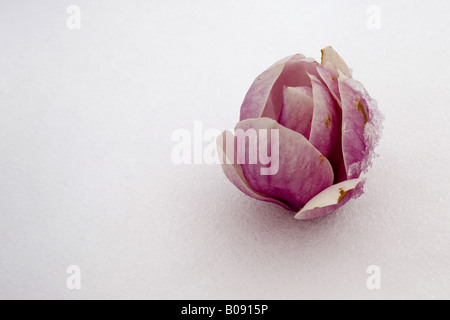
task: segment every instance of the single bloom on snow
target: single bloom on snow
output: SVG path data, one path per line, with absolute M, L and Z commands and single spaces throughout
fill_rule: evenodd
M 235 128 L 234 133 L 225 130 L 217 139 L 218 152 L 225 175 L 238 189 L 249 196 L 259 200 L 275 203 L 296 213 L 295 218 L 305 220 L 327 215 L 363 193 L 364 180 L 361 175 L 370 167 L 375 148 L 379 141 L 382 124 L 382 115 L 378 110 L 376 102 L 371 98 L 361 83 L 352 78 L 352 71 L 332 47 L 328 47 L 322 50 L 322 60 L 320 65 L 313 59 L 297 54 L 278 61 L 256 78 L 245 97 L 240 112 L 240 119 Z M 268 159 L 277 162 L 268 166 Z

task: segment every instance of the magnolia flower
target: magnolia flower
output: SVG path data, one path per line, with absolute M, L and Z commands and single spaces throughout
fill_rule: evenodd
M 240 190 L 249 196 L 259 200 L 272 202 L 296 213 L 295 218 L 304 220 L 315 218 L 331 213 L 352 199 L 360 196 L 363 192 L 364 180 L 361 175 L 371 166 L 371 160 L 381 132 L 382 116 L 379 112 L 376 103 L 369 95 L 361 83 L 353 79 L 351 70 L 333 48 L 329 47 L 322 50 L 322 60 L 320 65 L 314 59 L 298 54 L 280 60 L 256 78 L 246 95 L 240 111 L 240 121 L 235 128 L 235 135 L 229 131 L 222 132 L 217 141 L 219 154 L 222 159 L 222 168 L 228 179 Z M 252 157 L 251 150 L 271 150 L 271 158 L 278 162 L 273 169 L 267 169 L 267 161 L 249 161 Z M 237 130 L 244 133 L 253 130 L 264 134 L 254 135 L 237 135 Z M 274 131 L 270 139 L 266 133 L 270 131 Z

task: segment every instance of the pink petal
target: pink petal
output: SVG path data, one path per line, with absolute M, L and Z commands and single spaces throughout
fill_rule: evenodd
M 314 106 L 313 105 L 312 91 L 310 87 L 284 87 L 284 98 L 281 113 L 278 122 L 284 126 L 301 134 L 309 139 Z
M 328 214 L 336 210 L 353 198 L 359 197 L 363 192 L 364 181 L 361 179 L 352 179 L 354 180 L 349 180 L 333 185 L 319 193 L 313 198 L 299 211 L 295 217 L 296 219 L 305 220 L 317 218 Z
M 358 178 L 371 164 L 374 149 L 378 143 L 380 136 L 382 121 L 382 116 L 379 112 L 376 103 L 368 94 L 362 84 L 357 81 L 347 77 L 341 73 L 338 80 L 341 95 L 343 124 L 342 127 L 342 143 L 343 157 L 348 178 L 351 179 Z
M 327 158 L 330 162 L 333 168 L 335 178 L 333 183 L 338 183 L 344 181 L 348 179 L 345 164 L 343 159 L 342 140 L 342 111 L 337 107 L 337 127 L 338 127 L 336 139 L 331 149 Z
M 335 101 L 328 90 L 317 77 L 311 75 L 312 93 L 313 93 L 314 109 L 312 120 L 310 137 L 309 140 L 314 147 L 318 150 L 326 157 L 328 157 L 330 151 L 336 140 L 339 125 L 336 111 L 338 107 Z
M 273 175 L 262 176 L 260 169 L 265 167 L 259 161 L 257 164 L 241 164 L 243 173 L 250 187 L 257 192 L 269 196 L 284 200 L 293 209 L 297 211 L 313 197 L 318 193 L 331 185 L 334 177 L 332 168 L 328 160 L 302 135 L 279 124 L 274 120 L 267 118 L 258 118 L 245 120 L 238 123 L 235 129 L 235 134 L 240 128 L 244 131 L 251 129 L 258 131 L 262 129 L 277 129 L 279 134 L 279 150 L 272 151 L 272 157 L 278 157 L 279 161 L 279 170 Z M 244 143 L 246 152 L 240 159 L 242 161 L 244 156 L 247 163 L 249 159 L 249 141 L 247 138 Z M 266 138 L 263 144 L 268 143 L 268 150 L 271 150 L 273 141 L 268 142 Z
M 340 95 L 338 83 L 337 78 L 338 80 L 338 73 L 336 69 L 328 62 L 325 66 L 317 66 L 317 71 L 320 76 L 324 82 L 327 86 L 333 96 L 340 106 Z
M 250 187 L 243 174 L 242 170 L 241 165 L 237 164 L 235 156 L 227 155 L 227 143 L 232 145 L 230 150 L 234 150 L 234 155 L 236 155 L 236 146 L 234 136 L 232 132 L 228 131 L 224 131 L 217 139 L 216 143 L 217 143 L 218 156 L 221 161 L 223 171 L 228 179 L 242 192 L 247 195 L 255 199 L 278 204 L 279 205 L 288 210 L 292 210 L 289 206 L 282 201 L 269 196 L 264 195 L 255 191 Z
M 334 66 L 336 70 L 341 72 L 347 76 L 348 77 L 352 77 L 352 72 L 345 62 L 334 49 L 330 46 L 327 47 L 321 50 L 322 54 L 322 58 L 321 65 L 325 66 L 329 63 L 330 63 Z
M 255 80 L 247 93 L 241 108 L 240 116 L 240 120 L 255 118 L 266 117 L 276 120 L 278 120 L 283 102 L 283 90 L 284 86 L 295 87 L 310 86 L 310 80 L 307 73 L 318 75 L 316 68 L 318 64 L 314 59 L 304 57 L 303 55 L 298 54 L 286 58 L 276 63 L 263 73 Z
M 311 130 L 310 141 L 330 162 L 333 168 L 334 174 L 334 184 L 348 179 L 347 176 L 343 159 L 341 136 L 342 132 L 342 113 L 341 109 L 333 98 L 328 90 L 317 77 L 311 76 L 314 104 L 314 111 Z

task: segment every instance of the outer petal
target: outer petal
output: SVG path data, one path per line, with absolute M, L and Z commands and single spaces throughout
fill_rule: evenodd
M 311 132 L 309 140 L 325 157 L 328 157 L 330 151 L 335 143 L 338 130 L 338 120 L 336 110 L 338 108 L 334 100 L 329 91 L 316 76 L 311 75 L 312 90 L 313 94 L 314 108 L 311 127 Z
M 276 63 L 263 73 L 255 80 L 247 93 L 242 105 L 240 115 L 240 120 L 253 118 L 268 117 L 277 121 L 280 114 L 283 101 L 283 88 L 286 86 L 295 87 L 308 86 L 311 84 L 307 73 L 318 75 L 316 68 L 318 64 L 314 59 L 304 57 L 303 55 L 298 54 L 287 58 Z
M 301 211 L 299 211 L 295 217 L 296 219 L 305 220 L 317 218 L 328 214 L 336 210 L 353 198 L 360 196 L 363 192 L 364 179 L 354 179 L 353 180 L 349 180 L 333 185 L 319 193 L 306 204 Z
M 321 50 L 322 54 L 322 60 L 321 62 L 322 66 L 326 66 L 329 62 L 330 63 L 334 66 L 336 70 L 341 72 L 347 76 L 348 77 L 352 77 L 352 72 L 345 62 L 334 49 L 330 46 L 327 47 Z
M 267 135 L 265 139 L 261 139 L 261 136 L 258 137 L 259 143 L 267 144 L 271 154 L 272 158 L 277 159 L 279 164 L 277 172 L 273 175 L 261 175 L 261 169 L 266 167 L 259 162 L 256 164 L 248 164 L 250 143 L 249 140 L 238 139 L 237 144 L 241 146 L 245 146 L 245 154 L 237 156 L 243 163 L 245 159 L 246 164 L 242 164 L 243 173 L 250 187 L 257 192 L 276 198 L 283 199 L 293 209 L 297 211 L 315 195 L 332 184 L 334 176 L 332 168 L 329 162 L 304 136 L 281 125 L 269 118 L 261 118 L 244 120 L 238 123 L 235 130 L 237 136 L 239 128 L 244 132 L 250 129 L 258 131 L 262 129 L 274 129 L 278 130 L 279 136 L 279 148 L 272 148 L 273 141 L 268 142 Z M 254 144 L 252 148 L 257 148 Z
M 343 157 L 348 177 L 350 179 L 358 178 L 371 164 L 374 149 L 379 141 L 382 123 L 382 116 L 379 112 L 376 103 L 368 94 L 364 87 L 359 82 L 347 77 L 341 73 L 338 80 L 341 95 L 342 107 L 342 117 L 343 121 L 342 130 L 342 143 Z
M 281 200 L 259 193 L 255 191 L 250 187 L 243 174 L 242 170 L 241 165 L 237 164 L 235 160 L 236 150 L 236 146 L 234 136 L 232 132 L 228 131 L 224 131 L 220 136 L 218 136 L 216 141 L 219 159 L 221 160 L 222 168 L 226 176 L 240 191 L 249 196 L 258 200 L 275 203 L 283 207 L 288 210 L 293 210 Z M 231 146 L 231 150 L 234 150 L 234 155 L 228 155 L 226 151 L 228 144 L 232 144 Z
M 284 96 L 282 110 L 278 122 L 282 125 L 301 134 L 309 139 L 311 128 L 311 122 L 312 120 L 314 107 L 311 87 L 285 87 L 283 94 Z

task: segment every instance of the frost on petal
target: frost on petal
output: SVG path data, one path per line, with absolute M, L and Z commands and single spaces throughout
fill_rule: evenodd
M 361 83 L 357 81 L 347 77 L 341 73 L 338 80 L 341 95 L 343 124 L 342 125 L 342 143 L 343 157 L 346 169 L 347 175 L 349 179 L 358 178 L 371 164 L 372 159 L 374 155 L 374 150 L 378 143 L 380 137 L 383 117 L 378 110 L 376 102 L 371 98 Z
M 339 208 L 349 201 L 350 199 L 359 197 L 363 192 L 364 179 L 352 179 L 333 185 L 319 193 L 308 202 L 295 216 L 296 219 L 305 220 L 317 218 L 331 213 Z
M 229 131 L 224 131 L 216 140 L 219 159 L 221 160 L 222 168 L 227 178 L 242 192 L 248 196 L 258 200 L 275 203 L 288 210 L 293 210 L 280 199 L 278 199 L 256 192 L 250 187 L 243 174 L 241 165 L 237 164 L 236 157 L 236 146 L 234 134 Z
M 298 54 L 286 58 L 276 63 L 259 76 L 255 80 L 246 95 L 242 104 L 240 114 L 240 120 L 254 118 L 267 117 L 276 120 L 278 120 L 283 102 L 283 90 L 284 86 L 295 87 L 310 86 L 310 80 L 308 74 L 318 75 L 316 68 L 318 64 L 314 59 L 304 57 L 303 55 Z
M 283 103 L 281 113 L 278 122 L 282 125 L 301 134 L 309 139 L 311 128 L 311 124 L 313 113 L 313 100 L 311 87 L 284 87 L 283 96 Z
M 332 184 L 334 177 L 333 170 L 328 160 L 302 135 L 281 125 L 270 118 L 246 119 L 238 123 L 235 130 L 238 148 L 238 161 L 246 163 L 241 165 L 244 177 L 250 187 L 258 193 L 284 200 L 296 212 L 314 196 Z M 278 161 L 278 170 L 272 175 L 262 175 L 260 168 L 267 167 L 259 161 L 255 164 L 250 164 L 251 154 L 262 148 L 267 143 L 266 150 L 270 150 L 273 161 Z M 278 130 L 278 141 L 274 141 L 267 139 L 261 139 L 260 131 L 266 129 L 269 136 L 272 130 Z M 253 131 L 258 132 L 258 144 L 250 136 Z M 278 148 L 273 148 L 273 143 L 278 143 Z
M 331 63 L 334 66 L 336 70 L 340 71 L 348 77 L 352 77 L 352 72 L 345 62 L 334 49 L 330 46 L 327 47 L 321 50 L 322 54 L 322 58 L 321 65 L 326 67 L 327 63 Z

